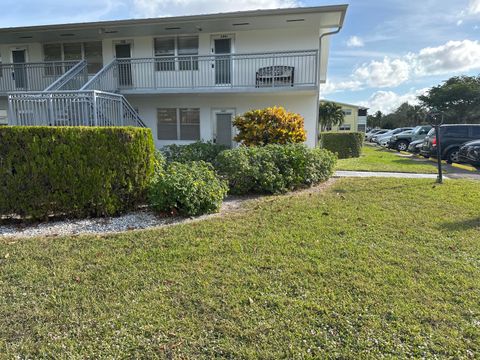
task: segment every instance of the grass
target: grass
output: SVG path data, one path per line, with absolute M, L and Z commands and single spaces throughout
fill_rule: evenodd
M 271 197 L 249 203 L 248 210 L 223 217 L 156 230 L 105 236 L 89 236 L 16 240 L 0 240 L 0 358 L 247 358 L 256 359 L 299 358 L 322 358 L 437 357 L 468 358 L 480 353 L 480 182 L 453 181 L 437 186 L 428 180 L 373 179 L 341 179 L 324 193 Z
M 430 162 L 420 162 L 407 158 L 398 156 L 395 152 L 381 148 L 365 145 L 362 151 L 362 156 L 358 158 L 342 159 L 338 161 L 336 170 L 369 171 L 393 172 L 416 173 L 436 173 L 437 170 L 434 164 Z

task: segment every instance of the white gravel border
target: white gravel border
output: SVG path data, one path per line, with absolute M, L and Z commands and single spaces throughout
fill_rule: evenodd
M 244 204 L 250 201 L 255 201 L 265 196 L 257 195 L 252 196 L 230 196 L 224 200 L 219 213 L 188 218 L 184 217 L 159 217 L 149 211 L 145 210 L 134 212 L 117 217 L 86 219 L 55 221 L 37 224 L 0 225 L 0 239 L 12 239 L 42 237 L 73 236 L 84 234 L 109 234 L 137 230 L 158 228 L 183 223 L 198 221 L 218 216 L 222 216 L 228 213 L 240 211 L 245 208 Z M 329 180 L 311 188 L 291 192 L 281 196 L 295 196 L 303 194 L 310 194 L 320 192 L 335 182 L 335 177 Z
M 17 238 L 46 237 L 67 236 L 85 234 L 105 234 L 162 227 L 175 224 L 201 220 L 207 218 L 224 214 L 231 211 L 239 210 L 246 201 L 253 199 L 253 197 L 228 197 L 223 203 L 219 213 L 192 218 L 180 217 L 159 217 L 147 210 L 144 210 L 130 213 L 117 217 L 99 218 L 55 221 L 44 223 L 28 225 L 23 224 L 5 225 L 0 225 L 0 238 Z

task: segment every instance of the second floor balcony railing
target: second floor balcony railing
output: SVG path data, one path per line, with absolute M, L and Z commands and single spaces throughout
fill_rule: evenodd
M 79 61 L 56 61 L 54 62 L 17 63 L 0 64 L 0 94 L 5 94 L 9 92 L 22 91 L 41 91 L 45 89 L 54 82 L 66 72 L 76 65 Z
M 170 56 L 150 58 L 139 58 L 117 59 L 108 65 L 91 80 L 84 88 L 108 91 L 137 92 L 157 92 L 203 90 L 211 91 L 211 89 L 222 91 L 230 89 L 243 89 L 247 91 L 255 89 L 290 88 L 303 88 L 314 87 L 318 85 L 318 50 L 305 50 L 303 51 L 293 51 L 268 53 L 182 56 Z

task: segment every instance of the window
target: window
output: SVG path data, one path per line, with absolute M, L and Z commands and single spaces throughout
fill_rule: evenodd
M 200 118 L 199 109 L 180 109 L 180 140 L 200 140 Z
M 43 45 L 44 59 L 45 62 L 54 61 L 72 61 L 85 59 L 88 64 L 88 74 L 94 74 L 100 70 L 103 66 L 102 41 L 92 41 L 94 42 L 76 43 L 65 43 L 45 44 Z M 64 69 L 64 64 L 53 64 L 46 68 L 46 75 L 60 75 L 69 69 Z
M 155 53 L 155 57 L 157 57 L 156 62 L 156 71 L 170 71 L 175 70 L 175 58 L 174 60 L 175 52 L 175 38 L 156 38 L 154 41 Z
M 171 108 L 162 108 L 157 110 L 157 138 L 160 140 L 200 140 L 200 110 L 198 109 L 181 108 L 183 109 Z
M 447 137 L 468 137 L 468 127 L 466 126 L 449 126 L 442 128 L 442 132 L 441 134 Z
M 156 60 L 156 70 L 159 71 L 190 70 L 198 70 L 198 60 L 191 57 L 198 55 L 198 36 L 185 36 L 181 37 L 168 37 L 156 38 L 154 41 L 154 49 Z M 176 66 L 176 61 L 179 64 Z
M 349 124 L 344 124 L 340 126 L 339 129 L 341 131 L 350 131 L 351 129 L 351 125 Z
M 344 114 L 345 115 L 352 115 L 352 109 L 344 109 L 342 110 Z
M 472 136 L 476 138 L 479 138 L 480 140 L 480 126 L 472 126 Z
M 44 44 L 44 60 L 47 62 L 62 61 L 62 48 L 61 44 Z M 46 66 L 45 71 L 45 75 L 50 76 L 61 75 L 63 72 L 62 64 L 57 64 L 53 63 Z
M 7 114 L 7 110 L 5 110 L 1 109 L 0 112 L 0 125 L 7 125 L 8 123 Z
M 95 41 L 93 42 L 88 42 L 84 43 L 84 59 L 87 61 L 88 71 L 89 74 L 94 74 L 101 70 L 103 66 L 103 56 L 102 41 Z
M 365 132 L 366 130 L 366 125 L 364 124 L 358 124 L 358 128 L 357 131 L 361 132 Z

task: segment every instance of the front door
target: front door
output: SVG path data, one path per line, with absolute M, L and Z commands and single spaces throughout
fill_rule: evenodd
M 232 37 L 223 37 L 221 38 L 213 38 L 213 51 L 215 55 L 215 85 L 231 85 L 232 61 L 231 57 L 232 49 Z
M 215 113 L 216 129 L 216 144 L 222 145 L 226 146 L 230 148 L 232 147 L 232 120 L 234 115 L 232 111 L 226 112 L 219 112 Z
M 25 64 L 26 62 L 26 50 L 22 49 L 23 50 L 12 50 L 12 61 L 14 64 L 12 76 L 15 82 L 16 89 L 27 89 L 27 80 Z
M 115 55 L 117 59 L 123 59 L 119 62 L 118 66 L 119 86 L 122 87 L 131 87 L 133 83 L 132 80 L 132 72 L 130 58 L 131 60 L 131 44 L 127 43 L 123 44 L 115 44 Z

